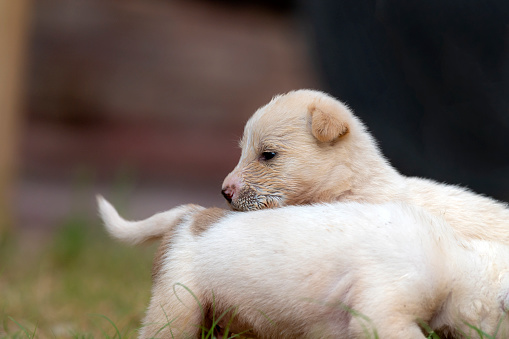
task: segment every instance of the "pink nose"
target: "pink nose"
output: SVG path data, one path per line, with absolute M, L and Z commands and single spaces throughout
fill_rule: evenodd
M 235 171 L 233 171 L 226 177 L 223 183 L 222 190 L 222 194 L 228 202 L 229 203 L 231 203 L 241 186 L 240 178 L 236 175 Z
M 222 194 L 226 200 L 227 200 L 229 204 L 230 202 L 231 204 L 232 200 L 234 194 L 234 190 L 229 187 L 222 190 Z

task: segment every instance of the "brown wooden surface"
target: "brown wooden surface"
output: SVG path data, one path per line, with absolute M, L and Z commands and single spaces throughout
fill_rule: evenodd
M 19 125 L 21 112 L 22 78 L 25 56 L 27 30 L 29 14 L 28 10 L 29 6 L 29 0 L 0 0 L 0 44 L 1 48 L 0 57 L 0 230 L 8 225 L 10 220 L 13 189 L 15 177 L 14 172 L 16 165 L 16 153 L 19 137 Z

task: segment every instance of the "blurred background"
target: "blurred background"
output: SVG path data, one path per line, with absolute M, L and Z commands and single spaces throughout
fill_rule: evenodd
M 268 4 L 203 1 L 43 1 L 31 1 L 25 30 L 24 79 L 21 106 L 16 117 L 19 131 L 15 145 L 16 179 L 14 207 L 17 227 L 36 229 L 51 228 L 55 221 L 68 211 L 77 185 L 88 179 L 90 199 L 81 203 L 93 205 L 96 192 L 108 195 L 111 184 L 121 181 L 134 191 L 125 192 L 125 198 L 135 199 L 133 215 L 165 209 L 179 203 L 192 201 L 209 205 L 225 206 L 220 192 L 223 179 L 235 165 L 240 154 L 237 145 L 245 122 L 256 109 L 270 100 L 275 94 L 302 87 L 318 87 L 303 37 L 291 13 L 292 5 L 285 2 Z
M 501 1 L 437 1 L 279 0 L 275 1 L 163 0 L 0 0 L 0 222 L 0 294 L 0 317 L 4 323 L 0 335 L 39 328 L 38 334 L 60 337 L 79 330 L 76 321 L 79 313 L 111 313 L 119 317 L 121 326 L 135 326 L 139 321 L 150 290 L 149 271 L 153 248 L 133 250 L 114 244 L 103 235 L 95 212 L 95 195 L 101 193 L 118 205 L 127 218 L 142 218 L 178 204 L 191 202 L 211 206 L 225 207 L 220 191 L 222 180 L 235 165 L 241 152 L 236 145 L 248 117 L 277 94 L 300 88 L 323 89 L 347 103 L 364 120 L 391 162 L 403 173 L 463 186 L 509 202 L 509 3 Z M 137 295 L 126 303 L 125 295 Z

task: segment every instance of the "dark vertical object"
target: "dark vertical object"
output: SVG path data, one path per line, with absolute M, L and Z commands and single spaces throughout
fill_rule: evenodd
M 310 24 L 316 60 L 329 91 L 342 100 L 346 101 L 365 122 L 379 141 L 384 153 L 395 166 L 406 175 L 421 176 L 469 187 L 476 191 L 509 201 L 509 1 L 476 0 L 422 1 L 308 0 L 302 2 L 302 12 Z
M 12 207 L 12 202 L 16 177 L 17 157 L 19 131 L 21 120 L 24 64 L 27 41 L 27 34 L 29 23 L 29 13 L 31 1 L 27 0 L 19 0 L 0 3 L 0 45 L 2 50 L 0 54 L 0 246 L 8 229 L 10 229 L 13 222 Z

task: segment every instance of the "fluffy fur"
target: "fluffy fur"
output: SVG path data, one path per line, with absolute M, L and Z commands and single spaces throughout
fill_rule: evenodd
M 371 332 L 374 327 L 380 338 L 425 338 L 419 325 L 420 321 L 428 323 L 433 329 L 459 336 L 476 334 L 467 324 L 473 325 L 498 338 L 506 338 L 509 334 L 509 322 L 505 312 L 509 299 L 509 248 L 505 245 L 479 240 L 461 240 L 443 219 L 429 214 L 422 209 L 398 203 L 375 205 L 351 202 L 306 206 L 296 206 L 242 213 L 210 210 L 195 206 L 182 206 L 138 222 L 129 222 L 122 219 L 108 202 L 99 198 L 99 210 L 107 229 L 114 237 L 130 243 L 139 243 L 154 237 L 163 237 L 155 262 L 152 296 L 140 335 L 141 338 L 156 337 L 197 338 L 200 324 L 210 326 L 211 320 L 226 312 L 219 322 L 220 327 L 238 333 L 248 330 L 256 338 L 365 338 L 365 327 Z
M 260 108 L 247 122 L 241 142 L 242 154 L 236 167 L 224 180 L 223 193 L 233 209 L 243 211 L 291 205 L 338 201 L 353 201 L 373 203 L 400 201 L 422 207 L 433 214 L 445 218 L 462 236 L 496 241 L 509 244 L 509 209 L 507 205 L 456 186 L 447 185 L 424 179 L 406 177 L 397 172 L 386 160 L 361 121 L 341 102 L 323 93 L 310 90 L 298 90 L 276 97 L 265 106 Z

